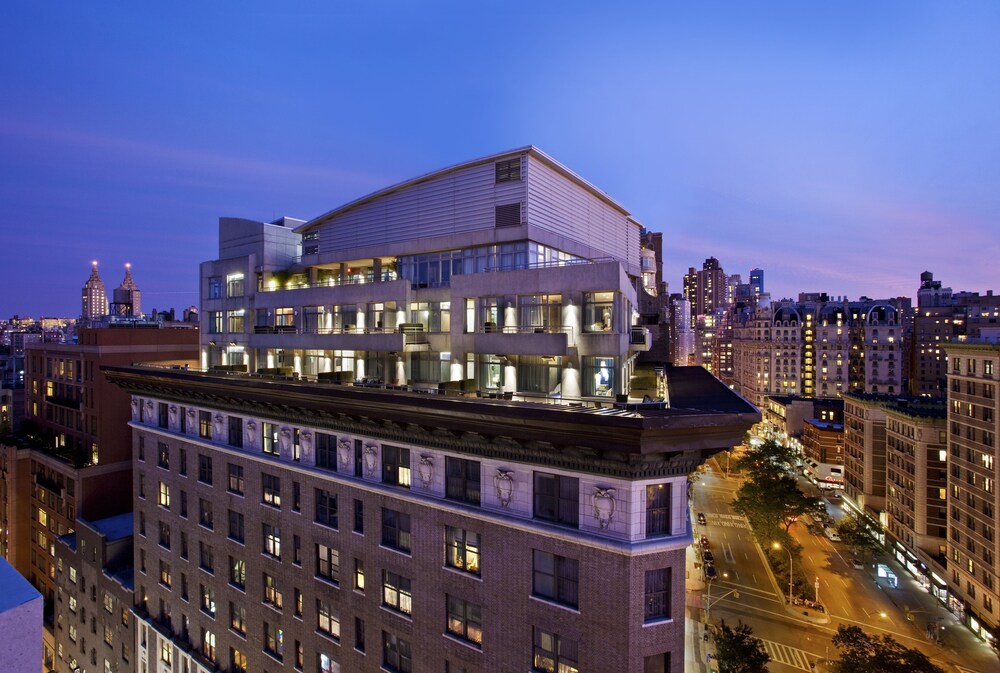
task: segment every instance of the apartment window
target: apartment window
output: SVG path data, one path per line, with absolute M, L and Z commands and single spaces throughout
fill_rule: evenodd
M 399 673 L 412 673 L 412 654 L 409 642 L 390 633 L 383 632 L 383 667 L 391 671 Z
M 280 444 L 279 435 L 280 429 L 278 425 L 273 423 L 264 422 L 262 432 L 262 447 L 263 453 L 276 456 L 280 455 Z
M 671 533 L 670 522 L 670 508 L 671 488 L 670 484 L 655 484 L 646 487 L 646 536 L 668 535 Z
M 574 641 L 569 640 L 536 628 L 534 629 L 533 648 L 533 670 L 543 673 L 579 673 L 578 662 L 578 644 Z
M 283 607 L 282 599 L 282 593 L 278 588 L 276 579 L 265 572 L 263 576 L 264 594 L 264 603 L 265 603 L 279 610 Z
M 365 576 L 362 558 L 355 558 L 354 581 L 354 588 L 359 591 L 365 591 Z
M 199 525 L 209 529 L 214 529 L 214 520 L 212 503 L 199 497 Z
M 476 505 L 480 505 L 480 465 L 479 461 L 448 457 L 446 457 L 446 498 Z
M 169 669 L 172 659 L 172 644 L 166 640 L 160 640 L 160 658 L 167 666 Z
M 476 575 L 480 575 L 480 537 L 478 533 L 470 532 L 463 529 L 447 526 L 446 531 L 445 561 L 447 566 L 453 568 Z
M 180 554 L 181 558 L 187 560 L 189 555 L 188 550 L 188 537 L 186 532 L 182 530 L 180 533 Z
M 244 469 L 242 465 L 228 464 L 228 483 L 227 487 L 229 492 L 239 495 L 244 495 L 245 489 Z
M 169 509 L 170 507 L 170 487 L 167 483 L 159 482 L 158 493 L 158 504 L 162 507 Z M 141 498 L 143 495 L 140 491 Z
M 447 611 L 447 627 L 448 633 L 480 646 L 482 645 L 482 624 L 481 607 L 467 601 L 448 595 L 446 599 Z
M 211 412 L 207 411 L 199 411 L 199 424 L 198 429 L 199 433 L 199 437 L 207 439 L 212 439 L 212 425 Z
M 362 477 L 364 473 L 364 450 L 362 440 L 356 439 L 354 442 L 354 477 Z
M 521 159 L 518 157 L 510 160 L 499 161 L 495 165 L 495 182 L 500 183 L 512 181 L 521 181 Z
M 341 635 L 339 614 L 336 612 L 331 603 L 322 599 L 317 599 L 317 627 L 320 632 L 338 641 Z
M 160 584 L 169 589 L 172 585 L 171 570 L 169 565 L 160 559 L 159 566 L 159 574 Z
M 227 297 L 240 297 L 244 296 L 244 273 L 233 273 L 226 276 L 227 284 Z
M 365 627 L 364 620 L 360 618 L 355 618 L 355 649 L 363 653 L 365 652 Z
M 648 622 L 670 618 L 670 591 L 671 571 L 670 567 L 661 569 L 645 571 L 644 620 Z
M 382 545 L 408 553 L 411 549 L 410 516 L 394 510 L 383 508 L 382 513 Z
M 233 557 L 229 557 L 229 561 L 230 575 L 229 580 L 230 584 L 239 589 L 245 591 L 246 583 L 246 564 L 245 560 Z
M 161 521 L 158 523 L 159 533 L 159 544 L 166 549 L 170 549 L 171 543 L 171 530 L 168 523 Z
M 239 417 L 229 417 L 228 422 L 228 445 L 238 448 L 242 448 L 243 444 L 243 419 Z
M 228 511 L 228 536 L 229 538 L 242 544 L 245 542 L 244 516 L 242 513 L 231 510 Z
M 579 482 L 577 478 L 538 472 L 534 472 L 534 517 L 540 519 L 574 527 L 578 527 L 579 509 Z
M 199 559 L 200 567 L 210 573 L 214 573 L 214 555 L 212 547 L 204 542 L 199 542 Z
M 221 277 L 216 276 L 208 278 L 208 288 L 207 299 L 218 299 L 222 298 L 222 281 Z
M 262 501 L 266 504 L 276 507 L 280 507 L 281 503 L 280 486 L 280 477 L 267 474 L 262 474 Z
M 321 543 L 316 543 L 316 574 L 317 576 L 339 584 L 339 573 L 340 567 L 339 554 L 338 550 Z
M 220 311 L 207 311 L 207 328 L 209 334 L 220 334 L 224 332 L 224 313 Z
M 537 550 L 533 551 L 533 594 L 574 608 L 578 607 L 579 561 Z
M 198 475 L 198 481 L 210 485 L 213 483 L 213 472 L 212 459 L 210 456 L 200 455 L 199 453 L 198 460 L 199 464 Z
M 321 489 L 315 489 L 315 521 L 322 524 L 336 529 L 338 526 L 337 499 L 337 495 Z
M 584 293 L 584 307 L 583 330 L 587 332 L 608 332 L 614 330 L 614 292 L 590 292 Z
M 157 422 L 159 428 L 168 428 L 169 425 L 168 404 L 161 402 L 156 406 L 158 407 Z
M 411 483 L 410 456 L 409 449 L 392 446 L 384 445 L 382 452 L 383 483 L 409 488 Z
M 355 533 L 362 534 L 364 533 L 364 504 L 362 500 L 355 499 L 353 502 L 354 510 L 354 516 L 353 529 Z
M 324 653 L 318 653 L 318 673 L 341 673 L 341 668 L 339 663 L 334 661 L 330 656 Z
M 169 448 L 167 444 L 163 442 L 158 442 L 157 449 L 157 463 L 159 467 L 168 470 L 170 469 Z
M 264 625 L 264 651 L 280 661 L 283 657 L 283 630 L 276 626 L 271 625 L 265 622 Z
M 275 558 L 280 559 L 281 553 L 280 528 L 269 524 L 263 524 L 264 552 L 265 553 Z
M 187 451 L 183 448 L 179 448 L 179 474 L 183 476 L 187 476 Z M 181 418 L 184 419 L 183 408 L 182 410 Z M 182 433 L 184 430 L 182 427 Z
M 670 652 L 644 657 L 644 662 L 643 673 L 670 673 Z
M 210 616 L 214 618 L 216 613 L 216 606 L 214 589 L 212 587 L 204 585 L 200 585 L 201 601 L 201 610 Z
M 412 612 L 412 603 L 411 580 L 389 571 L 384 571 L 383 578 L 383 603 L 384 605 L 404 614 L 410 615 Z
M 231 654 L 231 664 L 230 669 L 231 673 L 247 673 L 248 667 L 248 660 L 246 654 L 234 648 L 230 648 Z M 245 636 L 245 629 L 242 633 Z
M 315 434 L 316 467 L 337 470 L 337 460 L 336 449 L 337 441 L 336 436 L 324 433 L 316 433 Z
M 583 358 L 583 393 L 588 396 L 611 397 L 615 392 L 615 360 L 611 357 L 592 357 L 588 356 Z
M 301 492 L 300 483 L 296 481 L 292 481 L 292 510 L 295 512 L 299 512 L 301 509 Z

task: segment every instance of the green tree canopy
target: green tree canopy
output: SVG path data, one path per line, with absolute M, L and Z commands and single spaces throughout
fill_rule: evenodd
M 714 636 L 720 673 L 767 673 L 768 669 L 766 665 L 770 660 L 761 640 L 753 636 L 751 627 L 741 622 L 734 628 L 729 626 L 723 620 L 714 631 Z
M 795 478 L 786 474 L 753 476 L 739 488 L 733 503 L 734 510 L 747 517 L 753 528 L 765 537 L 772 538 L 775 531 L 782 529 L 787 533 L 793 523 L 802 515 L 824 509 L 822 499 L 808 496 L 801 491 Z
M 841 658 L 834 663 L 833 672 L 838 673 L 945 673 L 943 669 L 933 664 L 927 656 L 918 650 L 905 647 L 889 635 L 875 636 L 865 633 L 860 627 L 840 625 L 832 641 L 841 651 Z
M 791 470 L 797 462 L 797 454 L 792 448 L 784 446 L 773 440 L 767 440 L 756 447 L 752 447 L 742 455 L 735 463 L 736 468 L 752 475 L 774 475 L 783 474 Z
M 862 521 L 858 515 L 854 514 L 841 520 L 837 527 L 838 533 L 844 542 L 853 548 L 856 553 L 869 552 L 875 553 L 883 547 L 867 525 Z

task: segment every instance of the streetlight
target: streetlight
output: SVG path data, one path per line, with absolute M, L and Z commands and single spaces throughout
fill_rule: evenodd
M 716 578 L 709 578 L 708 583 L 708 592 L 706 602 L 706 629 L 710 624 L 710 610 L 711 606 L 717 603 L 731 594 L 733 594 L 735 599 L 740 597 L 737 589 L 733 589 L 720 596 L 713 602 L 711 599 L 711 593 L 712 581 Z M 723 573 L 722 578 L 728 578 L 728 573 Z
M 793 558 L 790 549 L 785 548 L 785 550 L 788 554 L 789 558 L 789 605 L 791 605 L 793 600 Z M 779 542 L 772 542 L 772 549 L 779 550 L 783 548 Z

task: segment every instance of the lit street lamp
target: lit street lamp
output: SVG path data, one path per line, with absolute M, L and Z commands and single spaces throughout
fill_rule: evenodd
M 713 602 L 711 599 L 711 595 L 712 581 L 716 578 L 708 578 L 708 590 L 706 602 L 706 627 L 710 625 L 710 610 L 712 606 L 733 593 L 735 599 L 740 597 L 737 589 L 733 589 L 720 596 Z M 728 578 L 728 573 L 723 573 L 722 578 Z
M 791 605 L 793 600 L 793 558 L 790 549 L 785 548 L 789 558 L 789 605 Z M 779 542 L 772 542 L 772 549 L 779 550 L 783 548 Z M 818 580 L 817 582 L 817 588 L 818 586 Z

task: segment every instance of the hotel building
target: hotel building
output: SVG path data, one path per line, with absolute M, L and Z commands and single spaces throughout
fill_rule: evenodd
M 650 331 L 638 324 L 637 286 L 642 282 L 639 223 L 609 196 L 535 148 L 528 147 L 441 169 L 353 201 L 305 223 L 285 218 L 269 224 L 229 218 L 220 220 L 219 259 L 201 265 L 202 366 L 292 373 L 312 379 L 359 380 L 435 388 L 443 384 L 494 394 L 598 400 L 627 395 L 637 353 L 650 348 Z
M 688 475 L 709 454 L 735 445 L 760 417 L 756 409 L 700 368 L 664 367 L 658 377 L 663 399 L 637 403 L 629 399 L 636 353 L 649 348 L 649 332 L 637 324 L 637 286 L 642 283 L 638 223 L 614 199 L 530 146 L 436 171 L 353 201 L 309 222 L 221 219 L 219 259 L 201 265 L 202 371 L 137 366 L 106 368 L 106 374 L 132 396 L 135 519 L 136 663 L 148 671 L 368 671 L 680 673 L 683 669 L 685 551 L 693 539 L 687 504 Z

